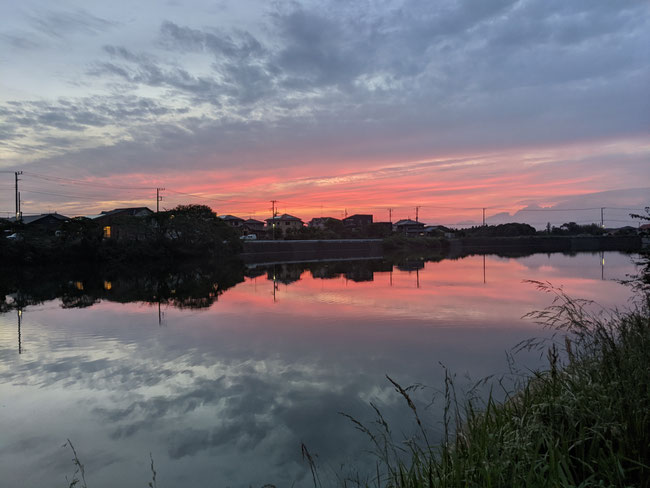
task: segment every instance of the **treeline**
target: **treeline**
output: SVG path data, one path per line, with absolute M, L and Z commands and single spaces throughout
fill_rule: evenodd
M 56 228 L 5 222 L 2 229 L 4 238 L 0 239 L 0 256 L 9 262 L 26 263 L 42 263 L 73 261 L 108 262 L 148 262 L 200 257 L 210 259 L 231 257 L 240 251 L 241 243 L 231 228 L 220 219 L 209 207 L 202 205 L 182 205 L 173 209 L 145 216 L 121 216 L 112 221 L 110 237 L 102 226 L 91 218 L 77 217 L 63 222 Z
M 594 223 L 585 225 L 580 225 L 574 222 L 565 223 L 558 227 L 547 224 L 546 230 L 538 231 L 532 226 L 524 223 L 509 223 L 496 225 L 476 226 L 470 228 L 457 230 L 455 233 L 458 237 L 507 237 L 544 235 L 563 236 L 588 235 L 596 236 L 605 234 L 606 230 Z

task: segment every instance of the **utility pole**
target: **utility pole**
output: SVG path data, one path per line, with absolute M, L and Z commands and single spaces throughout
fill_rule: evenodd
M 419 220 L 419 208 L 421 208 L 421 206 L 417 206 L 415 207 L 416 215 L 415 221 L 418 222 Z
M 486 225 L 485 212 L 486 208 L 482 208 L 482 225 L 484 226 Z
M 272 206 L 272 239 L 275 240 L 275 228 L 276 224 L 275 219 L 276 215 L 277 215 L 275 207 L 277 200 L 271 200 Z
M 160 191 L 164 191 L 166 189 L 164 188 L 156 188 L 156 213 L 160 212 L 159 211 L 159 204 L 163 199 L 162 195 L 161 197 L 160 195 Z
M 22 346 L 21 327 L 22 317 L 22 308 L 17 309 L 18 329 L 18 351 L 21 355 L 23 351 Z
M 604 208 L 606 207 L 601 207 L 600 211 L 601 213 L 601 228 L 604 228 Z
M 16 222 L 17 222 L 21 220 L 20 204 L 20 198 L 18 188 L 18 181 L 20 181 L 18 177 L 18 176 L 23 174 L 23 172 L 21 171 L 17 171 L 13 174 L 15 174 L 15 214 Z
M 392 213 L 393 209 L 391 208 L 388 209 L 389 215 L 389 221 L 392 225 Z

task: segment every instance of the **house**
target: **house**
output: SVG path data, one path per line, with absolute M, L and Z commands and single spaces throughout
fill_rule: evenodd
M 263 223 L 265 222 L 250 218 L 243 222 L 243 226 L 244 230 L 250 233 L 259 233 L 264 232 L 264 226 L 266 225 Z
M 231 227 L 238 229 L 240 229 L 244 224 L 244 219 L 231 215 L 222 215 L 218 217 L 221 219 L 227 224 Z
M 338 223 L 342 220 L 331 217 L 319 217 L 317 218 L 313 218 L 308 222 L 308 227 L 317 229 L 324 230 L 328 227 L 328 224 Z
M 40 228 L 46 230 L 57 230 L 63 222 L 70 220 L 69 218 L 55 212 L 56 213 L 49 213 L 36 215 L 22 216 L 20 221 L 25 225 L 34 228 Z M 14 224 L 16 222 L 16 218 L 14 217 L 7 219 Z
M 400 233 L 408 235 L 419 235 L 424 232 L 425 224 L 420 222 L 409 219 L 402 219 L 394 224 L 394 230 Z
M 350 216 L 343 219 L 344 225 L 349 228 L 361 229 L 373 223 L 373 216 L 368 214 L 355 214 Z
M 103 211 L 97 215 L 87 216 L 102 227 L 104 238 L 119 238 L 138 239 L 141 233 L 131 228 L 127 229 L 123 222 L 125 217 L 135 217 L 144 218 L 153 215 L 153 211 L 147 207 L 133 207 L 129 208 L 116 209 L 109 211 Z
M 304 224 L 302 220 L 294 216 L 287 214 L 284 214 L 267 219 L 266 218 L 267 230 L 272 236 L 274 232 L 279 236 L 280 235 L 285 236 L 287 231 L 302 228 Z
M 448 228 L 444 226 L 440 225 L 436 225 L 432 226 L 425 226 L 423 230 L 424 234 L 430 236 L 444 237 L 448 239 L 454 238 L 455 234 Z

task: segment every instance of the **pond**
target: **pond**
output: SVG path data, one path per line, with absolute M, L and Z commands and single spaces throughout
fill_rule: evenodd
M 516 370 L 509 366 L 508 352 L 521 341 L 535 337 L 549 337 L 550 331 L 522 316 L 550 304 L 552 297 L 524 280 L 548 281 L 572 296 L 594 300 L 606 307 L 624 307 L 632 293 L 617 281 L 635 272 L 632 255 L 611 252 L 575 255 L 540 254 L 517 258 L 475 255 L 453 260 L 430 261 L 414 258 L 395 263 L 380 260 L 279 264 L 247 268 L 240 277 L 196 271 L 166 276 L 161 282 L 144 275 L 124 277 L 89 270 L 78 279 L 39 272 L 15 285 L 3 285 L 4 301 L 0 322 L 0 470 L 3 485 L 31 487 L 66 486 L 73 473 L 72 452 L 64 444 L 70 438 L 84 466 L 88 487 L 145 486 L 151 480 L 150 453 L 156 465 L 158 486 L 312 486 L 311 473 L 300 452 L 303 443 L 316 460 L 323 477 L 371 467 L 370 442 L 340 411 L 369 424 L 376 417 L 371 402 L 384 413 L 397 437 L 410 435 L 415 424 L 405 403 L 385 375 L 404 385 L 420 384 L 428 386 L 414 393 L 432 436 L 441 431 L 440 398 L 446 367 L 461 389 L 488 375 L 516 374 L 545 364 L 541 351 L 522 351 L 514 356 Z

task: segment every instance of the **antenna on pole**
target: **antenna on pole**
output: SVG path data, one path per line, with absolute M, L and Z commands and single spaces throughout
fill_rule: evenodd
M 416 214 L 415 221 L 418 222 L 419 220 L 419 208 L 421 208 L 421 206 L 416 206 L 415 208 Z
M 166 189 L 164 188 L 156 188 L 156 213 L 160 212 L 159 211 L 159 204 L 163 199 L 164 198 L 160 195 L 160 191 L 164 191 Z
M 392 213 L 393 209 L 392 208 L 388 208 L 389 216 L 389 221 L 392 225 Z

